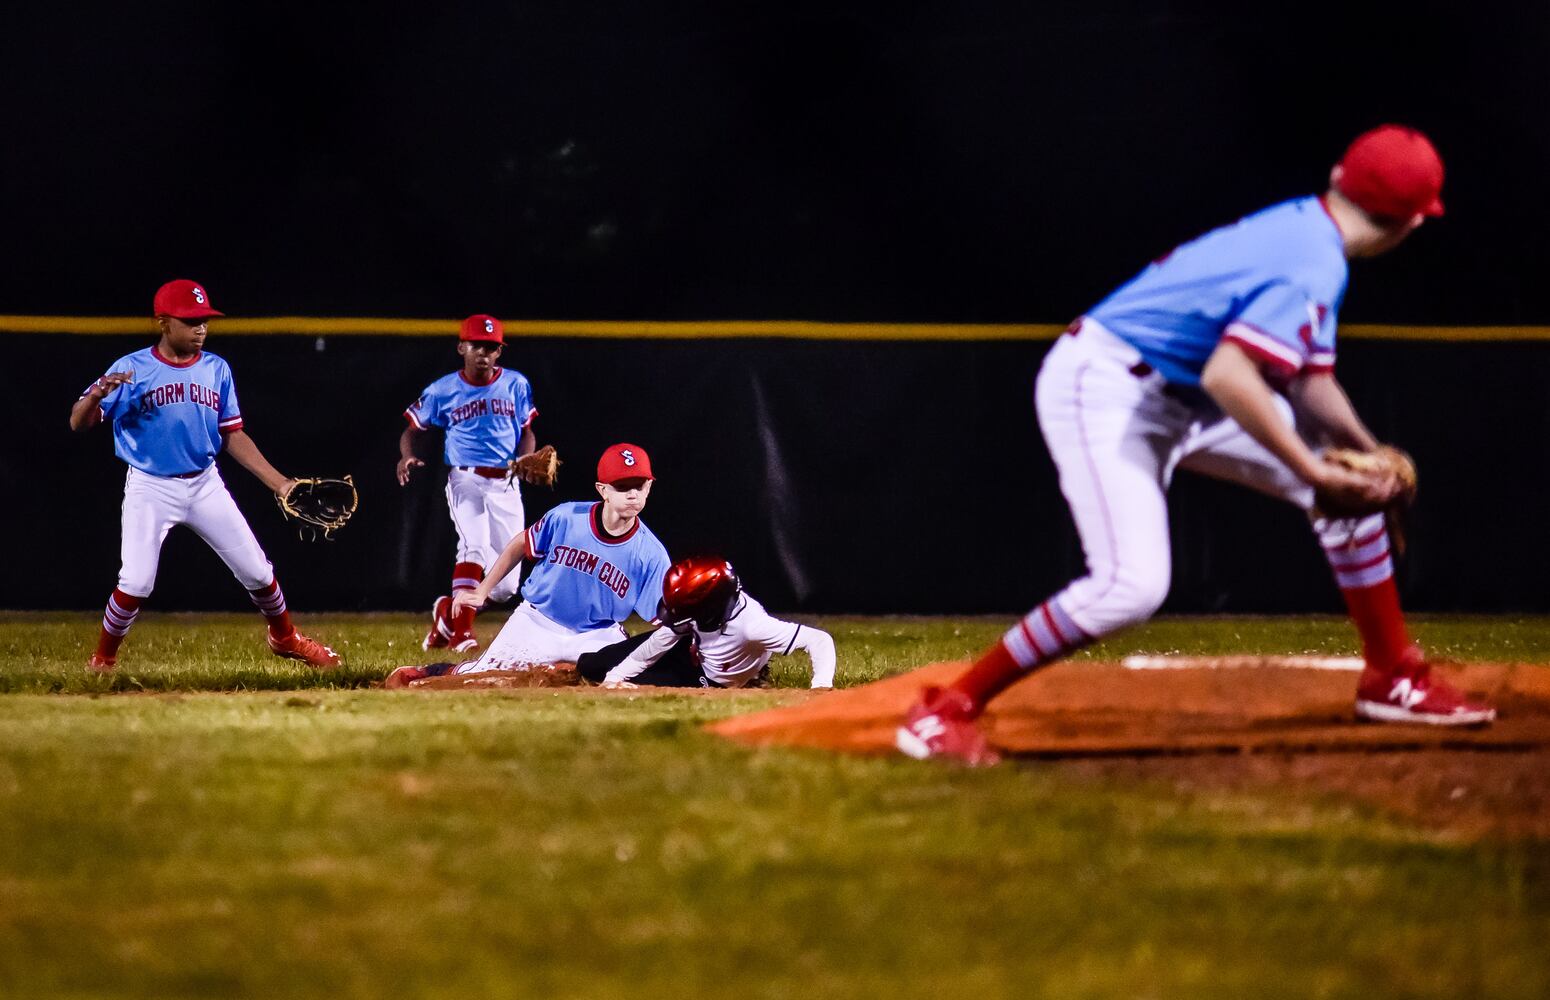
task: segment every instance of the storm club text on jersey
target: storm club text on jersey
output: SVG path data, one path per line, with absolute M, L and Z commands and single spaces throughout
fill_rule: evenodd
M 605 560 L 601 561 L 596 554 L 566 545 L 556 545 L 549 554 L 548 563 L 596 577 L 600 583 L 614 592 L 619 598 L 625 598 L 631 587 L 631 581 L 624 571 Z

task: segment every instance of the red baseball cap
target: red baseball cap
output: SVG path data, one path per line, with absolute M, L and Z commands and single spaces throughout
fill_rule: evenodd
M 633 478 L 654 479 L 651 468 L 649 457 L 644 449 L 637 445 L 626 443 L 618 443 L 605 450 L 597 465 L 597 481 L 601 483 L 613 483 L 620 480 Z
M 484 342 L 504 344 L 502 322 L 495 317 L 485 314 L 478 314 L 467 317 L 460 323 L 459 341 Z
M 176 279 L 161 286 L 156 293 L 153 302 L 153 316 L 168 316 L 186 320 L 223 316 L 224 314 L 212 308 L 207 293 L 202 285 L 187 279 Z
M 1350 145 L 1340 162 L 1342 174 L 1337 187 L 1349 200 L 1370 214 L 1402 219 L 1418 214 L 1435 217 L 1445 214 L 1440 195 L 1444 177 L 1444 167 L 1438 152 L 1428 138 L 1417 129 L 1386 123 L 1360 135 Z

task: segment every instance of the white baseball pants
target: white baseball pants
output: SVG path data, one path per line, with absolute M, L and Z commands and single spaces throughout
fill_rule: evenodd
M 121 568 L 117 587 L 125 593 L 144 599 L 152 593 L 162 545 L 172 526 L 186 524 L 217 553 L 243 587 L 251 591 L 267 587 L 274 579 L 273 568 L 228 491 L 215 464 L 197 476 L 187 479 L 156 476 L 131 467 L 127 473 L 122 511 Z
M 1035 390 L 1036 414 L 1083 544 L 1089 573 L 1057 595 L 1059 606 L 1090 636 L 1098 637 L 1152 616 L 1166 597 L 1172 575 L 1166 495 L 1174 471 L 1181 468 L 1238 483 L 1309 510 L 1314 491 L 1230 418 L 1165 394 L 1166 381 L 1156 372 L 1139 376 L 1132 371 L 1142 360 L 1138 351 L 1089 318 L 1075 335 L 1061 336 L 1040 368 Z M 1293 419 L 1289 403 L 1279 401 L 1288 423 Z
M 478 475 L 474 472 L 453 468 L 449 472 L 446 487 L 446 498 L 458 537 L 457 561 L 477 564 L 487 571 L 511 540 L 525 528 L 523 501 L 517 483 Z M 517 594 L 521 581 L 520 565 L 491 589 L 489 597 L 492 602 L 504 602 Z
M 576 661 L 583 653 L 594 652 L 628 637 L 626 631 L 617 624 L 598 629 L 575 631 L 551 620 L 525 601 L 517 606 L 494 640 L 477 660 L 459 665 L 453 672 L 461 675 L 498 670 L 521 669 L 530 666 Z

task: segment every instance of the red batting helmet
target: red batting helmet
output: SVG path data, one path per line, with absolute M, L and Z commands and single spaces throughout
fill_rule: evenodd
M 742 589 L 740 580 L 731 563 L 718 557 L 699 556 L 683 559 L 671 566 L 664 579 L 663 598 L 664 620 L 670 623 L 684 623 L 691 620 L 703 631 L 716 631 L 725 624 Z

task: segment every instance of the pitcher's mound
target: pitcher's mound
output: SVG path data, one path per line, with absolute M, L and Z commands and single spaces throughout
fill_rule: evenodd
M 1456 686 L 1493 701 L 1500 717 L 1489 727 L 1471 729 L 1358 722 L 1354 714 L 1355 675 L 1344 671 L 1235 665 L 1237 669 L 1132 670 L 1114 664 L 1067 662 L 1039 672 L 1009 689 L 994 701 L 983 722 L 992 744 L 1013 755 L 1048 757 L 1252 752 L 1385 751 L 1435 748 L 1518 750 L 1550 748 L 1550 668 L 1507 664 L 1466 664 L 1437 669 Z M 950 682 L 967 664 L 940 663 L 858 688 L 835 692 L 794 705 L 730 718 L 708 727 L 715 733 L 747 744 L 815 747 L 857 753 L 892 753 L 894 731 L 924 686 Z

